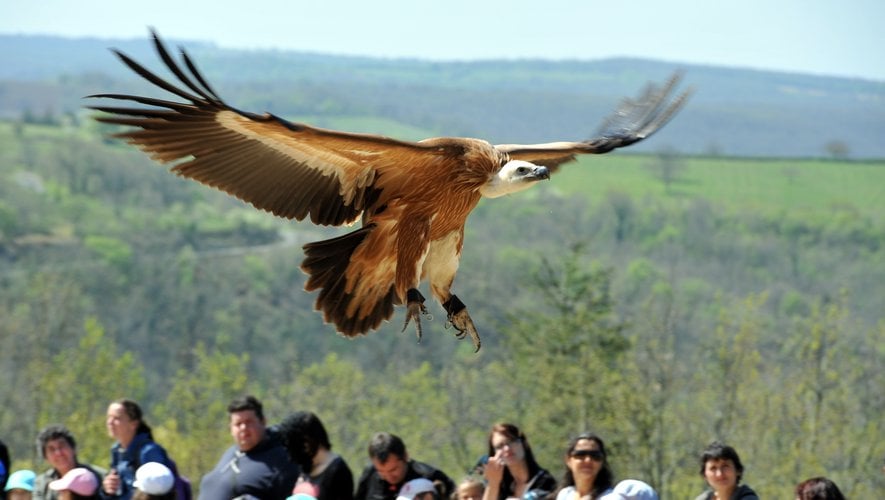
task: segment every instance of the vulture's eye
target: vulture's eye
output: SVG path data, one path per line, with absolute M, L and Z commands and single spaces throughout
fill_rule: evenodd
M 518 167 L 517 169 L 517 173 L 521 175 L 523 175 L 529 173 L 529 169 L 530 168 L 522 166 L 524 167 Z

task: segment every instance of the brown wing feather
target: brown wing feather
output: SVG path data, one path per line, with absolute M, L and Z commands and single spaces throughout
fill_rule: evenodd
M 309 217 L 316 224 L 335 225 L 353 222 L 378 195 L 374 182 L 379 168 L 395 164 L 410 164 L 410 157 L 428 154 L 430 146 L 372 135 L 338 132 L 290 122 L 270 114 L 258 115 L 237 110 L 224 103 L 208 85 L 191 60 L 182 52 L 190 77 L 175 62 L 155 33 L 154 42 L 161 59 L 184 87 L 180 88 L 159 77 L 122 53 L 116 52 L 127 66 L 154 85 L 189 102 L 181 102 L 121 94 L 98 94 L 90 97 L 130 101 L 139 107 L 94 106 L 90 108 L 109 114 L 96 118 L 102 122 L 137 127 L 115 135 L 143 150 L 160 163 L 175 163 L 172 169 L 175 173 L 219 189 L 278 216 L 300 220 Z
M 601 154 L 639 142 L 651 136 L 671 119 L 684 105 L 691 91 L 686 91 L 673 97 L 673 94 L 681 78 L 681 74 L 676 73 L 660 88 L 650 83 L 637 100 L 626 99 L 604 122 L 593 138 L 579 142 L 558 142 L 526 145 L 518 144 L 504 144 L 494 146 L 500 151 L 509 155 L 511 159 L 528 161 L 537 165 L 543 165 L 554 171 L 562 164 L 573 161 L 578 154 Z

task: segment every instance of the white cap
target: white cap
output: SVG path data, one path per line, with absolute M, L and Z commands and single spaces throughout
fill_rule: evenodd
M 433 482 L 425 478 L 418 478 L 409 481 L 404 484 L 401 489 L 396 500 L 413 500 L 416 495 L 428 492 L 436 492 Z
M 135 478 L 133 486 L 143 492 L 152 495 L 164 495 L 172 490 L 175 481 L 174 476 L 171 470 L 163 464 L 156 462 L 149 462 L 140 466 L 136 471 Z
M 658 500 L 658 495 L 650 485 L 638 480 L 628 479 L 620 482 L 615 486 L 611 492 L 601 497 L 600 500 Z

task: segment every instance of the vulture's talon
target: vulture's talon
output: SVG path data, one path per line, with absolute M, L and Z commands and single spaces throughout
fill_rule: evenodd
M 443 303 L 443 306 L 448 313 L 448 320 L 447 325 L 452 325 L 456 331 L 455 335 L 459 340 L 469 335 L 475 348 L 474 352 L 478 352 L 481 346 L 480 338 L 473 322 L 466 308 L 466 306 L 456 295 L 451 295 L 450 299 Z
M 475 352 L 479 352 L 481 345 L 481 341 L 472 319 L 465 308 L 457 313 L 450 315 L 449 320 L 458 333 L 455 333 L 456 338 L 461 339 L 468 335 L 469 335 L 475 348 Z
M 407 311 L 404 324 L 401 332 L 405 331 L 411 321 L 414 320 L 416 331 L 417 343 L 421 342 L 422 336 L 421 315 L 425 316 L 428 320 L 432 320 L 432 315 L 429 314 L 424 304 L 425 299 L 421 293 L 416 289 L 410 289 L 407 293 Z

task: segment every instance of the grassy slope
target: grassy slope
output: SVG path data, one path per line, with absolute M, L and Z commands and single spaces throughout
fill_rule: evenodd
M 758 159 L 693 157 L 678 160 L 682 167 L 670 188 L 672 198 L 705 198 L 733 210 L 798 211 L 818 215 L 824 214 L 836 207 L 852 207 L 862 213 L 874 216 L 885 214 L 885 161 L 865 162 L 829 161 L 794 159 Z M 554 178 L 555 188 L 567 194 L 582 192 L 592 199 L 599 199 L 611 191 L 620 191 L 635 197 L 665 194 L 665 184 L 655 178 L 653 165 L 658 161 L 654 156 L 621 154 L 616 153 L 602 157 L 584 157 L 579 163 L 565 167 Z
M 617 152 L 603 156 L 581 158 L 578 163 L 565 166 L 547 186 L 567 194 L 582 193 L 592 200 L 603 199 L 608 192 L 619 191 L 637 198 L 667 194 L 675 200 L 697 198 L 705 198 L 732 210 L 801 211 L 810 215 L 824 215 L 836 207 L 852 207 L 861 213 L 876 217 L 885 214 L 885 160 L 860 162 L 795 159 L 755 159 L 723 157 L 687 157 L 676 160 L 680 166 L 675 180 L 667 193 L 664 184 L 656 178 L 657 157 Z M 432 135 L 426 131 L 394 122 L 363 117 L 345 118 L 317 123 L 315 117 L 298 117 L 304 120 L 321 126 L 358 131 L 382 130 L 390 136 L 415 140 Z M 0 152 L 0 171 L 9 171 L 15 168 L 10 162 L 9 154 L 17 149 L 12 123 L 0 121 Z M 28 126 L 25 134 L 32 139 L 42 138 L 49 140 L 62 134 L 86 135 L 84 129 Z

